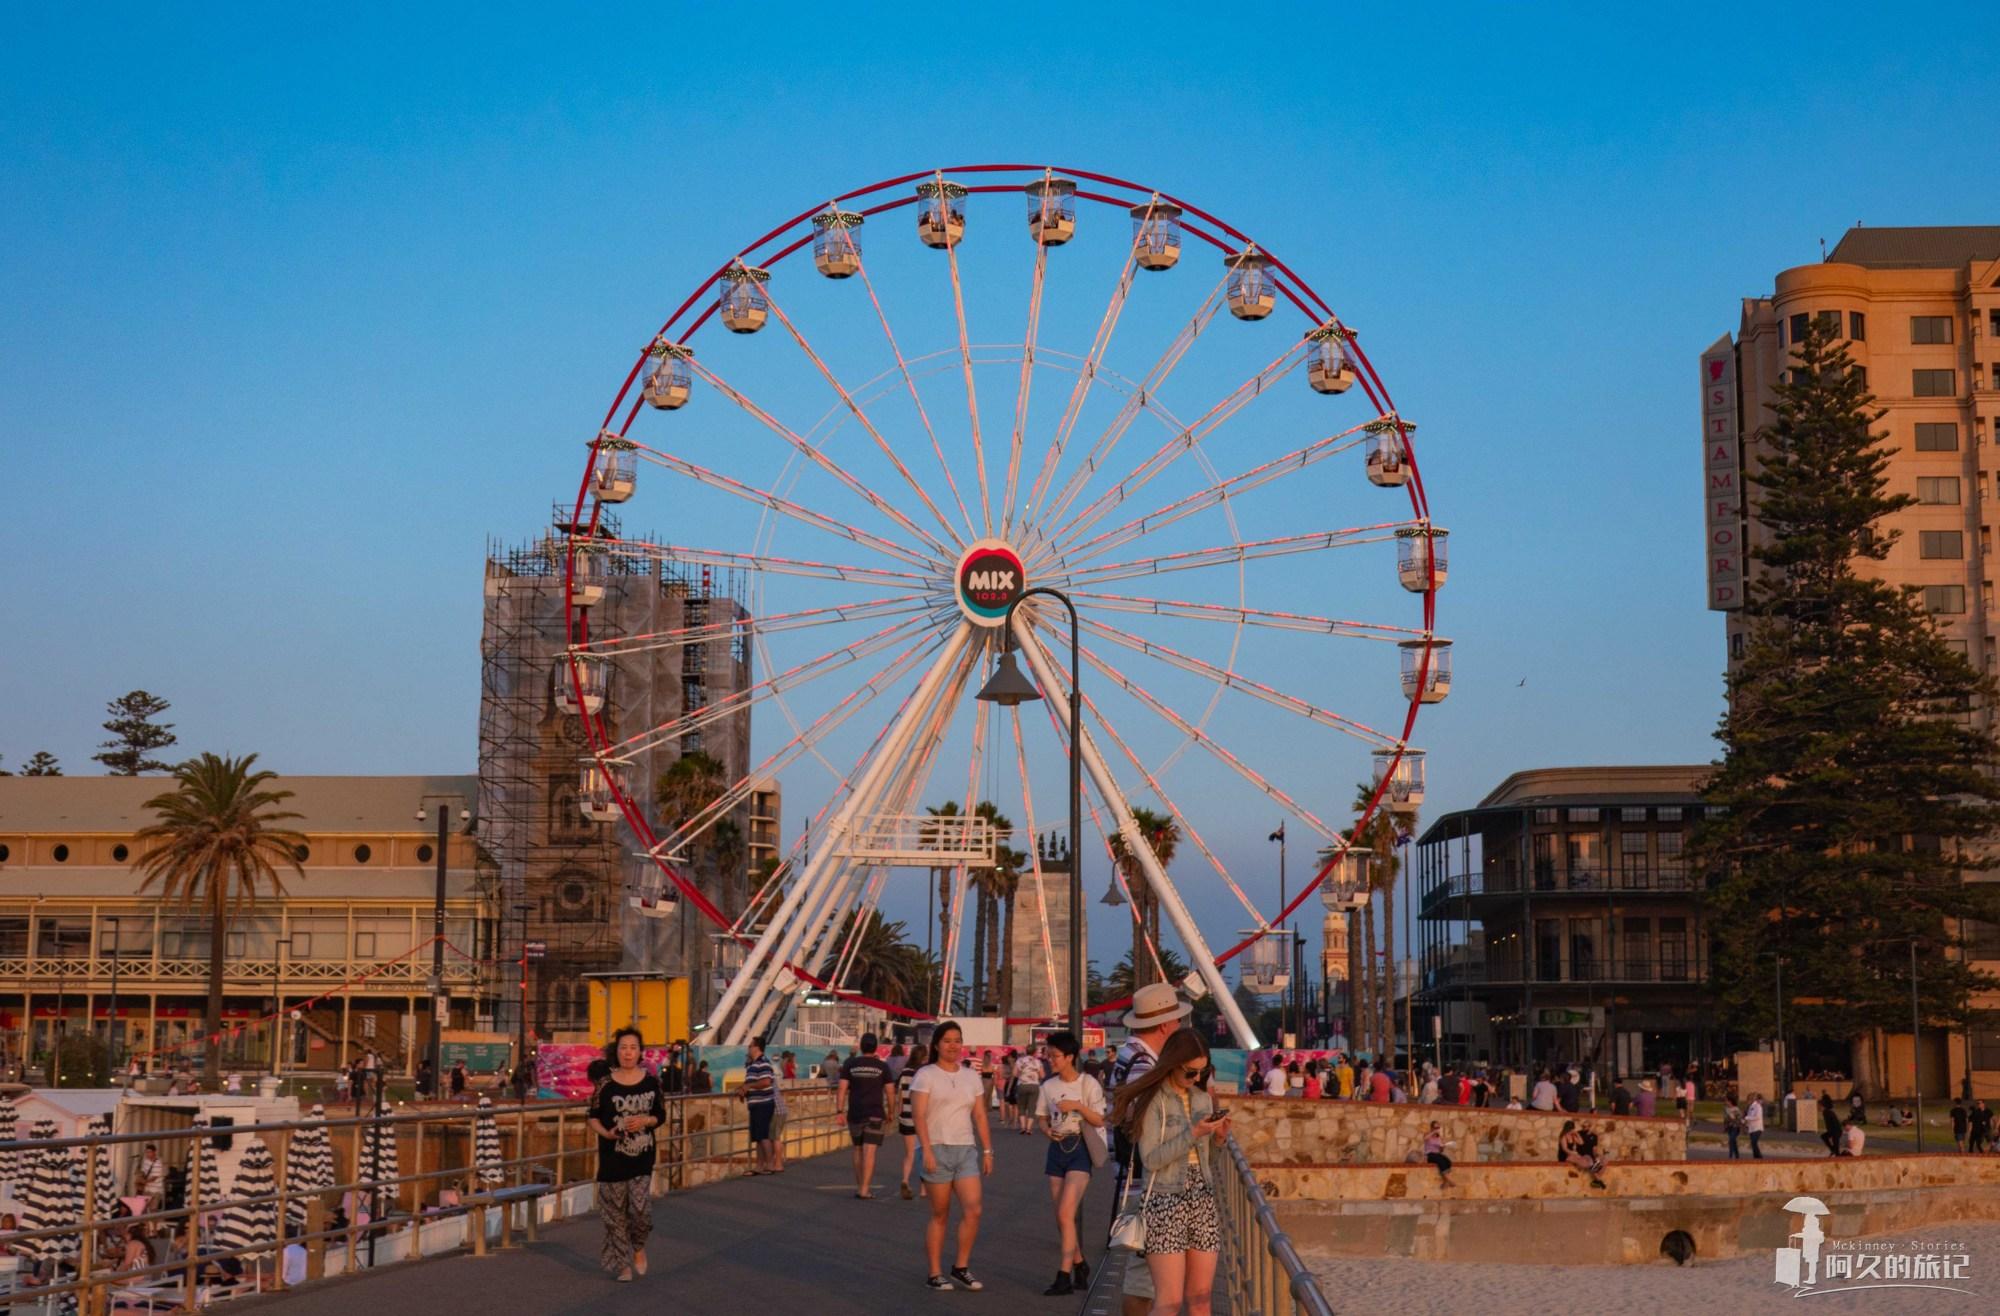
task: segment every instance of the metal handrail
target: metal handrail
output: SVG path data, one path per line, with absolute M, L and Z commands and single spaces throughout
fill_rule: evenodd
M 1303 1312 L 1311 1316 L 1334 1316 L 1333 1309 L 1279 1224 L 1274 1210 L 1267 1200 L 1240 1145 L 1231 1134 L 1223 1144 L 1231 1172 L 1219 1187 L 1219 1218 L 1222 1249 L 1217 1276 L 1227 1295 L 1229 1310 L 1252 1316 L 1269 1316 Z
M 563 1190 L 589 1180 L 589 1162 L 596 1150 L 587 1128 L 571 1147 L 568 1131 L 588 1105 L 580 1100 L 479 1108 L 475 1106 L 352 1117 L 164 1129 L 105 1135 L 0 1141 L 0 1150 L 34 1154 L 52 1148 L 83 1148 L 83 1219 L 63 1227 L 8 1232 L 6 1249 L 34 1239 L 77 1237 L 78 1251 L 61 1261 L 75 1273 L 60 1283 L 21 1285 L 0 1298 L 0 1311 L 75 1293 L 82 1316 L 106 1312 L 113 1290 L 180 1275 L 190 1306 L 200 1286 L 199 1271 L 230 1258 L 271 1258 L 272 1289 L 285 1289 L 278 1254 L 290 1244 L 307 1246 L 307 1279 L 323 1278 L 327 1243 L 344 1241 L 350 1270 L 364 1240 L 487 1209 L 475 1187 L 471 1203 L 452 1208 L 423 1208 L 424 1184 L 463 1182 L 479 1170 L 471 1158 L 479 1118 L 511 1117 L 517 1155 L 498 1164 L 513 1185 L 546 1184 L 555 1195 L 554 1218 L 566 1218 Z M 95 1195 L 99 1159 L 117 1145 L 180 1142 L 222 1135 L 286 1134 L 271 1141 L 276 1192 L 201 1200 L 195 1148 L 189 1148 L 187 1197 L 182 1206 L 127 1216 L 104 1216 Z M 736 1177 L 751 1165 L 748 1112 L 735 1093 L 668 1094 L 668 1117 L 655 1140 L 655 1176 L 665 1172 L 669 1192 L 690 1186 L 689 1169 L 699 1165 L 721 1167 L 717 1177 Z M 306 1229 L 289 1230 L 291 1193 L 284 1183 L 291 1134 L 308 1128 L 357 1129 L 356 1178 L 306 1194 Z M 837 1148 L 846 1127 L 823 1084 L 803 1084 L 786 1091 L 798 1100 L 784 1130 L 785 1155 L 818 1155 Z M 156 1232 L 183 1239 L 185 1255 L 131 1270 L 101 1270 L 96 1247 L 104 1229 L 123 1230 L 135 1224 L 159 1226 Z M 416 1125 L 416 1174 L 362 1177 L 357 1130 L 370 1125 Z M 274 1244 L 228 1249 L 203 1244 L 201 1221 L 234 1207 L 275 1204 L 279 1234 Z M 360 1190 L 388 1207 L 381 1217 L 325 1229 L 326 1202 Z M 423 1135 L 434 1124 L 465 1138 L 465 1163 L 424 1168 Z M 553 1150 L 526 1153 L 530 1119 L 538 1129 L 554 1119 Z M 694 1102 L 704 1102 L 723 1118 L 698 1130 L 687 1127 Z M 825 1094 L 826 1110 L 803 1110 L 817 1094 Z M 404 1185 L 412 1185 L 411 1210 L 401 1216 Z M 422 1256 L 422 1234 L 412 1236 L 411 1256 Z M 572 1175 L 572 1162 L 582 1159 L 584 1173 Z

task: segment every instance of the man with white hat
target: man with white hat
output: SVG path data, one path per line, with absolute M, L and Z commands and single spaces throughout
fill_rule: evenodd
M 1154 1067 L 1163 1045 L 1192 1011 L 1192 1005 L 1182 1000 L 1171 983 L 1146 984 L 1133 994 L 1131 1009 L 1123 1019 L 1131 1034 L 1117 1052 L 1110 1071 L 1110 1090 L 1140 1077 Z M 1123 1312 L 1150 1311 L 1154 1294 L 1149 1270 L 1142 1257 L 1128 1258 L 1121 1297 Z M 1136 1145 L 1121 1128 L 1114 1130 L 1114 1154 L 1117 1166 L 1113 1198 L 1114 1222 L 1124 1198 L 1128 1170 L 1133 1174 L 1135 1191 L 1145 1168 L 1136 1159 Z

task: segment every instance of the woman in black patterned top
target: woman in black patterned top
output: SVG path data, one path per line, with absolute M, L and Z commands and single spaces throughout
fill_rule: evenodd
M 644 1246 L 652 1230 L 650 1190 L 656 1155 L 654 1131 L 665 1119 L 664 1097 L 658 1079 L 642 1067 L 642 1041 L 636 1028 L 619 1029 L 607 1051 L 613 1067 L 594 1089 L 588 1123 L 599 1139 L 596 1203 L 606 1231 L 600 1257 L 605 1268 L 623 1283 L 647 1272 Z

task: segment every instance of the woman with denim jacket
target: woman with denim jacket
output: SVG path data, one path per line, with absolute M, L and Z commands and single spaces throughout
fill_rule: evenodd
M 1145 1169 L 1147 1185 L 1142 1211 L 1145 1227 L 1145 1257 L 1154 1287 L 1153 1316 L 1209 1316 L 1219 1241 L 1218 1207 L 1203 1154 L 1208 1143 L 1228 1137 L 1229 1118 L 1215 1116 L 1212 1098 L 1197 1085 L 1208 1067 L 1208 1050 L 1197 1032 L 1183 1028 L 1168 1038 L 1153 1069 L 1117 1090 L 1112 1122 L 1129 1131 Z

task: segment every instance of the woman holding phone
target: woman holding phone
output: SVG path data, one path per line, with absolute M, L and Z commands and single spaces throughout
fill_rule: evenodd
M 921 1156 L 923 1185 L 930 1209 L 924 1237 L 929 1271 L 926 1286 L 934 1291 L 981 1290 L 984 1286 L 969 1270 L 970 1253 L 977 1235 L 982 1211 L 982 1178 L 993 1169 L 993 1153 L 982 1076 L 962 1062 L 963 1037 L 960 1025 L 949 1020 L 938 1023 L 932 1037 L 933 1058 L 912 1083 L 913 1113 Z M 955 1197 L 960 1208 L 954 1263 L 947 1276 L 942 1266 L 942 1253 L 950 1206 Z
M 1048 1037 L 1046 1046 L 1053 1077 L 1039 1085 L 1036 1110 L 1049 1141 L 1045 1167 L 1055 1211 L 1061 1253 L 1056 1277 L 1043 1296 L 1057 1296 L 1088 1291 L 1090 1271 L 1080 1243 L 1077 1221 L 1081 1199 L 1088 1187 L 1092 1166 L 1089 1138 L 1098 1137 L 1100 1147 L 1106 1115 L 1105 1093 L 1096 1079 L 1076 1067 L 1081 1044 L 1075 1034 L 1063 1030 Z
M 1168 1037 L 1152 1070 L 1117 1089 L 1111 1120 L 1134 1140 L 1147 1182 L 1142 1210 L 1145 1229 L 1145 1258 L 1155 1290 L 1153 1316 L 1210 1316 L 1212 1290 L 1219 1246 L 1219 1214 L 1213 1188 L 1214 1176 L 1204 1163 L 1209 1147 L 1229 1134 L 1228 1112 L 1216 1109 L 1209 1094 L 1196 1085 L 1208 1068 L 1207 1046 L 1193 1029 L 1183 1028 Z

